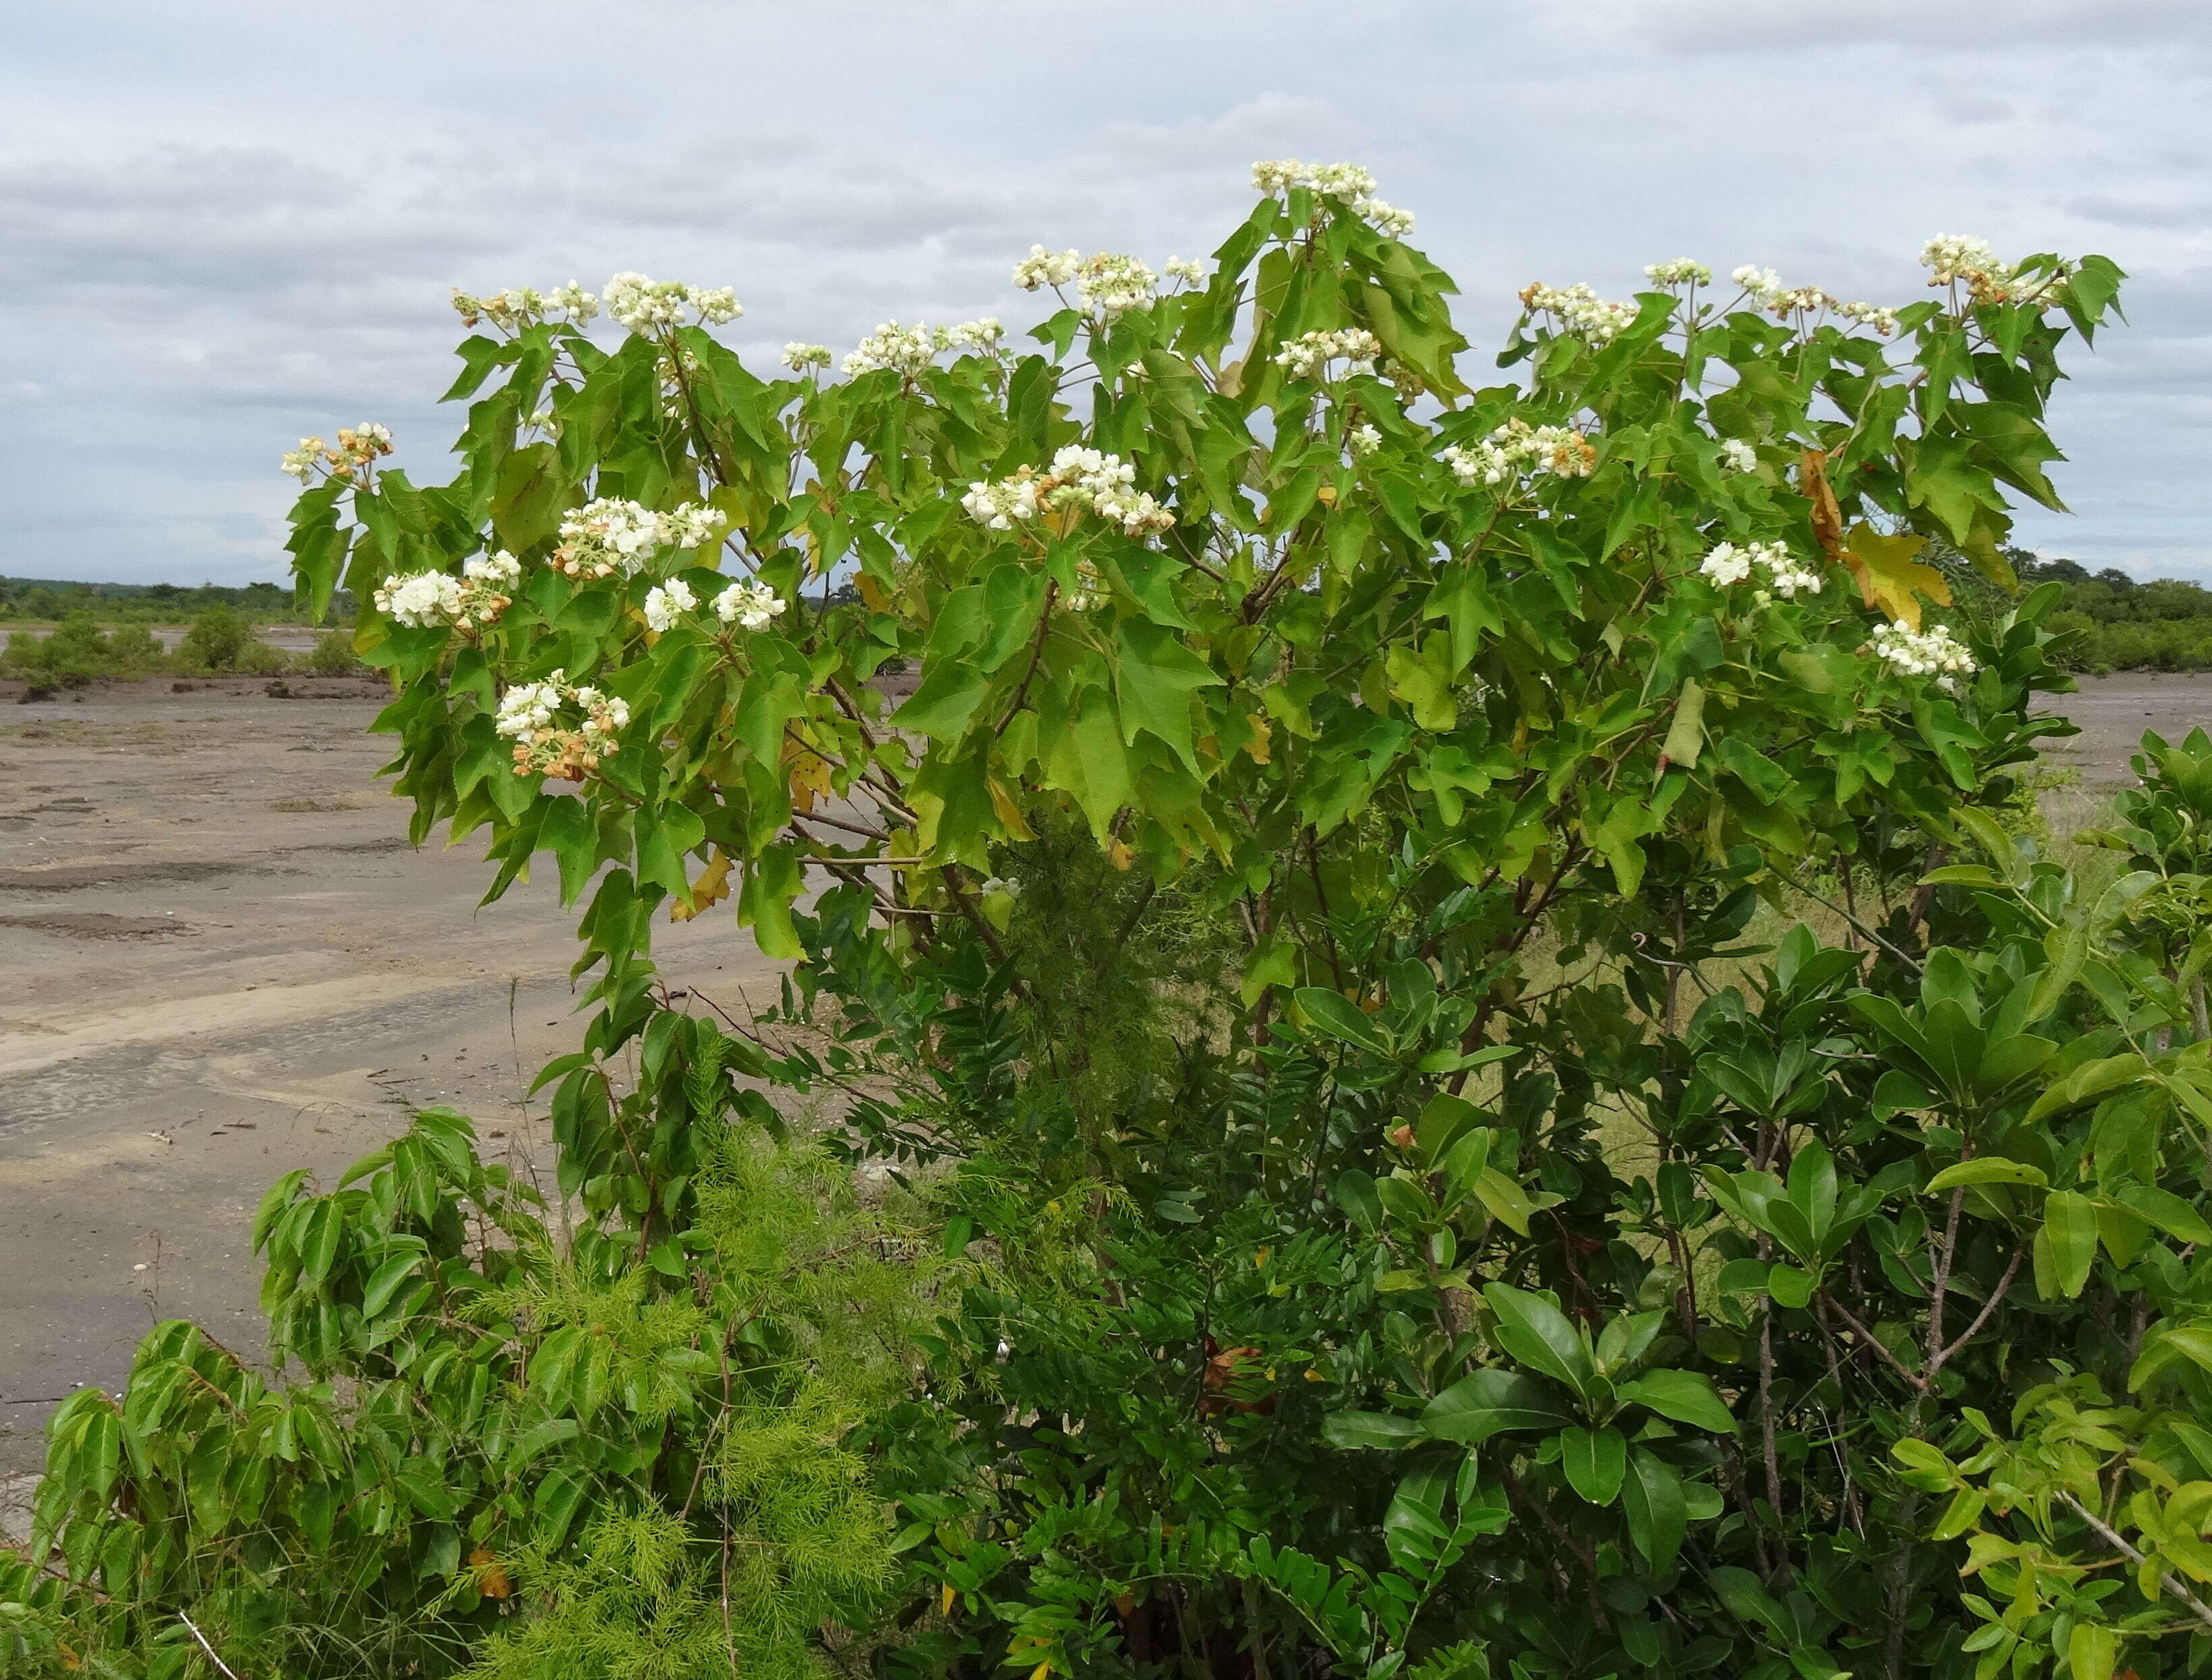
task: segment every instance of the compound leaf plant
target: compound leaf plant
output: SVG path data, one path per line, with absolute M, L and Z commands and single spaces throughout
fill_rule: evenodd
M 725 343 L 735 298 L 664 281 L 465 298 L 456 476 L 419 487 L 375 426 L 301 444 L 291 551 L 309 604 L 354 591 L 416 836 L 484 833 L 497 895 L 549 864 L 580 924 L 593 1014 L 579 1051 L 550 1065 L 558 1221 L 435 1114 L 334 1191 L 287 1180 L 263 1210 L 272 1326 L 312 1380 L 274 1388 L 184 1326 L 156 1333 L 121 1407 L 88 1393 L 58 1415 L 34 1558 L 0 1581 L 16 1655 L 62 1670 L 328 1673 L 1431 1676 L 2163 1674 L 2201 1666 L 2212 1628 L 2206 1192 L 2204 743 L 2166 748 L 2112 835 L 2127 871 L 2093 891 L 2026 835 L 2039 688 L 2064 688 L 2054 585 L 2021 595 L 2003 557 L 2016 503 L 2057 506 L 2045 419 L 2063 348 L 2114 315 L 2114 265 L 1931 241 L 1929 295 L 1894 309 L 1674 260 L 1629 302 L 1538 284 L 1483 385 L 1437 268 L 1360 169 L 1260 165 L 1256 208 L 1204 264 L 1034 250 L 1013 278 L 1054 305 L 1024 340 L 994 321 L 879 329 L 848 357 L 794 343 L 771 375 Z M 795 966 L 777 1009 L 745 1022 L 693 1013 L 655 975 L 653 927 L 715 914 Z M 1942 567 L 1964 557 L 2004 610 L 1954 606 Z

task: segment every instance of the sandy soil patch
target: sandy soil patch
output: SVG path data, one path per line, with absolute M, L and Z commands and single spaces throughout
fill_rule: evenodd
M 410 1106 L 448 1102 L 476 1116 L 491 1149 L 542 1155 L 544 1112 L 522 1097 L 535 1068 L 574 1045 L 574 913 L 559 907 L 550 870 L 489 907 L 477 904 L 491 877 L 478 846 L 410 847 L 406 806 L 385 796 L 375 777 L 392 745 L 367 730 L 383 699 L 374 682 L 294 681 L 315 698 L 272 699 L 264 682 L 222 682 L 177 693 L 165 678 L 0 709 L 0 1474 L 37 1462 L 42 1419 L 76 1385 L 118 1386 L 137 1339 L 159 1319 L 187 1315 L 242 1351 L 260 1345 L 250 1216 L 265 1185 L 295 1166 L 331 1175 L 403 1128 Z M 696 987 L 733 1010 L 776 973 L 726 915 L 660 929 L 656 943 L 672 986 Z

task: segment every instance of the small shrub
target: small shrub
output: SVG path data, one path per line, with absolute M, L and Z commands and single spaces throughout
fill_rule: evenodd
M 251 627 L 242 616 L 228 607 L 214 607 L 197 616 L 177 652 L 179 664 L 211 671 L 237 670 L 254 642 Z
M 355 653 L 351 631 L 344 629 L 332 629 L 322 633 L 311 650 L 300 656 L 298 665 L 304 673 L 319 676 L 334 677 L 361 674 L 366 669 Z

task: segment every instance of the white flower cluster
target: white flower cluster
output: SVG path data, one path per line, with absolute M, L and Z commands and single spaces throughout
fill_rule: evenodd
M 564 670 L 556 670 L 544 682 L 515 685 L 501 697 L 494 726 L 498 735 L 514 740 L 513 761 L 518 773 L 541 773 L 580 782 L 616 744 L 631 717 L 628 702 L 587 685 L 569 686 Z
M 1132 537 L 1171 527 L 1175 518 L 1149 494 L 1133 490 L 1134 466 L 1119 457 L 1076 445 L 1058 451 L 1048 470 L 1041 476 L 1029 466 L 997 482 L 974 481 L 962 504 L 973 518 L 991 530 L 1006 531 L 1048 510 L 1085 510 L 1118 525 Z
M 1656 285 L 1670 288 L 1683 285 L 1711 285 L 1713 273 L 1707 265 L 1687 258 L 1677 258 L 1665 262 L 1647 265 L 1644 271 L 1647 278 Z
M 842 370 L 849 377 L 888 368 L 899 373 L 902 379 L 913 379 L 931 365 L 937 351 L 927 327 L 919 324 L 908 330 L 895 321 L 880 324 L 875 332 L 861 340 L 856 349 L 843 359 Z
M 1905 676 L 1936 676 L 1939 688 L 1954 692 L 1957 676 L 1972 675 L 1978 667 L 1967 649 L 1955 640 L 1946 627 L 1937 625 L 1920 633 L 1898 621 L 1876 626 L 1869 640 L 1875 655 Z
M 1130 255 L 1100 252 L 1084 263 L 1077 276 L 1078 290 L 1085 306 L 1109 323 L 1129 312 L 1151 309 L 1156 297 L 1158 276 L 1146 264 Z
M 1016 264 L 1012 276 L 1014 285 L 1026 291 L 1076 284 L 1085 308 L 1110 322 L 1128 312 L 1149 309 L 1156 300 L 1158 276 L 1139 259 L 1124 253 L 1098 252 L 1085 259 L 1075 248 L 1053 253 L 1041 245 L 1034 245 L 1029 256 Z M 1169 268 L 1170 277 L 1195 281 L 1203 277 L 1203 264 L 1171 259 Z
M 1295 159 L 1255 161 L 1251 172 L 1255 189 L 1268 195 L 1281 195 L 1302 187 L 1347 204 L 1356 214 L 1390 238 L 1405 238 L 1415 226 L 1413 215 L 1375 197 L 1376 179 L 1368 169 L 1349 163 L 1310 166 Z
M 1720 587 L 1729 587 L 1749 579 L 1755 568 L 1765 574 L 1765 587 L 1787 599 L 1801 592 L 1817 594 L 1822 591 L 1823 579 L 1796 560 L 1782 543 L 1759 543 L 1742 548 L 1725 541 L 1713 549 L 1698 567 L 1701 574 Z
M 679 578 L 650 588 L 642 604 L 642 615 L 649 629 L 658 634 L 668 632 L 681 615 L 696 608 L 697 604 L 696 596 L 688 585 Z
M 1383 440 L 1379 430 L 1370 424 L 1364 423 L 1352 429 L 1347 437 L 1347 445 L 1351 453 L 1356 458 L 1362 458 L 1373 455 L 1381 448 Z
M 679 282 L 656 282 L 641 274 L 628 271 L 612 276 L 604 288 L 605 306 L 610 316 L 631 331 L 642 333 L 685 325 L 688 310 L 695 312 L 702 324 L 723 324 L 744 313 L 732 288 L 700 289 Z
M 1057 288 L 1073 282 L 1083 261 L 1080 252 L 1073 248 L 1059 252 L 1048 252 L 1042 244 L 1035 244 L 1029 257 L 1018 263 L 1012 272 L 1012 282 L 1022 290 L 1033 291 L 1047 287 Z
M 1371 373 L 1382 348 L 1375 336 L 1364 329 L 1309 331 L 1279 351 L 1273 359 L 1294 378 L 1310 378 L 1324 373 L 1328 362 L 1343 360 L 1345 374 Z
M 909 329 L 895 321 L 880 324 L 875 333 L 863 339 L 842 363 L 842 371 L 850 377 L 887 368 L 910 380 L 931 366 L 937 354 L 950 349 L 969 349 L 986 355 L 996 355 L 1006 330 L 996 318 L 987 318 L 933 329 L 920 322 Z M 794 350 L 811 353 L 819 346 L 787 346 L 787 361 Z
M 357 427 L 338 430 L 335 445 L 317 435 L 302 439 L 295 450 L 283 454 L 280 470 L 306 485 L 320 469 L 340 479 L 349 479 L 356 470 L 378 458 L 393 453 L 392 434 L 386 426 L 365 421 Z
M 763 583 L 732 583 L 714 598 L 713 609 L 723 624 L 735 622 L 748 632 L 767 628 L 775 618 L 782 614 L 789 604 Z
M 1786 288 L 1775 269 L 1746 264 L 1732 271 L 1731 278 L 1761 306 L 1782 319 L 1795 314 L 1817 315 L 1825 311 L 1873 329 L 1885 338 L 1897 329 L 1896 310 L 1889 307 L 1838 299 L 1816 287 Z
M 784 346 L 781 358 L 785 365 L 795 372 L 803 373 L 811 370 L 826 369 L 831 363 L 832 353 L 826 345 L 790 342 Z
M 1559 426 L 1533 427 L 1516 416 L 1499 427 L 1471 450 L 1456 445 L 1446 446 L 1441 455 L 1462 486 L 1504 484 L 1525 473 L 1551 473 L 1567 477 L 1587 476 L 1595 464 L 1596 451 L 1580 431 Z
M 465 562 L 460 577 L 438 571 L 417 573 L 381 584 L 373 596 L 377 610 L 402 625 L 421 628 L 443 624 L 467 629 L 489 627 L 508 606 L 520 578 L 520 564 L 512 554 L 501 550 L 487 556 L 475 556 Z
M 561 541 L 549 561 L 555 568 L 574 577 L 588 579 L 638 573 L 653 551 L 661 548 L 692 549 L 708 543 L 718 528 L 718 517 L 709 506 L 690 503 L 667 512 L 657 512 L 635 501 L 602 498 L 577 509 L 562 520 L 559 531 Z
M 1758 458 L 1754 446 L 1744 440 L 1727 439 L 1721 441 L 1720 449 L 1724 470 L 1737 473 L 1747 473 L 1755 470 L 1758 465 Z
M 2035 280 L 2024 278 L 2015 268 L 1999 262 L 1989 243 L 1977 237 L 1938 234 L 1923 246 L 1919 261 L 1931 270 L 1929 286 L 1966 284 L 1972 304 L 2010 303 L 2032 304 L 2046 301 L 2056 276 Z
M 1207 267 L 1203 260 L 1186 260 L 1171 255 L 1163 264 L 1163 272 L 1168 279 L 1195 285 L 1206 282 Z
M 593 318 L 599 312 L 599 300 L 573 281 L 544 294 L 531 288 L 510 288 L 479 296 L 455 288 L 452 294 L 453 304 L 466 325 L 473 327 L 484 320 L 504 331 L 514 331 L 549 320 L 562 319 L 580 325 Z
M 1556 319 L 1562 330 L 1601 345 L 1609 343 L 1636 318 L 1638 312 L 1634 305 L 1599 299 L 1589 285 L 1579 282 L 1562 289 L 1534 283 L 1518 294 L 1524 310 L 1532 314 L 1549 314 Z

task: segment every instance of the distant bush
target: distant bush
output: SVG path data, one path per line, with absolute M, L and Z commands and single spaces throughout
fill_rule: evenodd
M 366 670 L 354 651 L 352 632 L 343 629 L 331 629 L 320 634 L 313 648 L 301 656 L 297 662 L 298 668 L 307 675 L 331 677 L 359 674 Z
M 19 677 L 41 686 L 82 687 L 98 677 L 131 675 L 159 668 L 163 662 L 162 650 L 154 637 L 141 627 L 133 627 L 104 634 L 88 613 L 71 613 L 55 631 L 45 636 L 18 631 L 9 638 L 5 656 L 0 656 L 0 675 Z
M 233 608 L 217 606 L 197 616 L 177 652 L 179 666 L 210 671 L 231 671 L 249 668 L 249 649 L 253 644 L 252 628 L 246 620 Z

